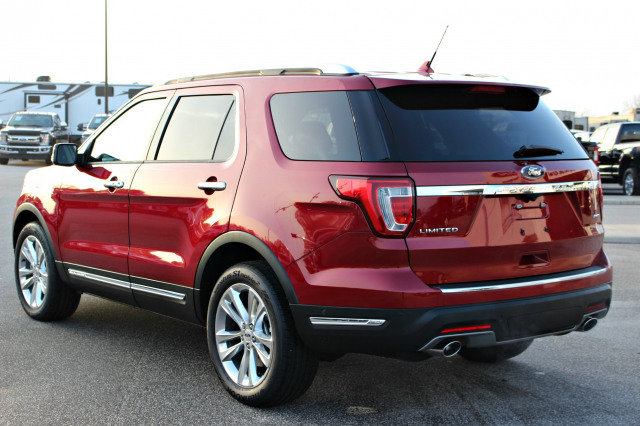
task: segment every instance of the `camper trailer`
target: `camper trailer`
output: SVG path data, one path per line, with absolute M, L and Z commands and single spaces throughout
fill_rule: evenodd
M 0 82 L 0 122 L 5 125 L 14 113 L 22 111 L 45 112 L 56 113 L 60 118 L 62 122 L 66 122 L 70 131 L 70 140 L 79 144 L 83 130 L 81 130 L 95 114 L 105 113 L 105 85 L 101 83 L 52 83 L 48 77 L 38 77 L 37 82 Z M 132 84 L 110 84 L 107 89 L 109 113 L 116 110 L 148 85 Z

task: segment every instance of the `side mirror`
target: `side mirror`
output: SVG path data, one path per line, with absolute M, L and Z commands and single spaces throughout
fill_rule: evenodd
M 80 131 L 84 131 L 85 127 L 84 129 L 84 125 L 85 124 L 81 123 L 79 125 L 78 123 L 77 130 Z
M 72 143 L 58 143 L 54 145 L 52 155 L 52 163 L 56 165 L 65 166 L 71 166 L 76 164 L 77 154 L 77 146 Z
M 68 126 L 67 122 L 62 121 L 61 123 L 61 127 L 62 129 L 66 129 Z

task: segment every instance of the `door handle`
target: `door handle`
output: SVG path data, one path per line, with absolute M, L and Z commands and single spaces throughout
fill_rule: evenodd
M 204 190 L 219 191 L 226 189 L 226 182 L 220 181 L 216 181 L 218 182 L 199 182 L 197 185 L 198 189 Z
M 118 189 L 123 188 L 124 184 L 124 182 L 122 181 L 112 181 L 104 183 L 104 187 L 111 189 Z

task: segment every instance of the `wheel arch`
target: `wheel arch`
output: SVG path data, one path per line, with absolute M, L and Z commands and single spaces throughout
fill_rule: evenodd
M 262 260 L 266 262 L 275 274 L 289 304 L 297 304 L 298 300 L 288 275 L 275 254 L 265 243 L 253 235 L 239 231 L 230 231 L 220 236 L 210 243 L 201 258 L 196 272 L 194 286 L 194 299 L 196 315 L 201 322 L 206 323 L 208 303 L 215 284 L 220 276 L 230 267 L 240 262 L 256 260 Z
M 12 241 L 12 246 L 15 253 L 19 235 L 24 227 L 31 222 L 35 222 L 39 224 L 43 231 L 48 244 L 51 249 L 56 269 L 60 277 L 63 281 L 68 283 L 68 277 L 60 261 L 58 254 L 58 246 L 55 244 L 45 220 L 42 214 L 35 205 L 28 203 L 23 203 L 17 208 L 13 218 Z
M 15 250 L 19 234 L 26 225 L 31 222 L 38 222 L 44 232 L 50 246 L 52 248 L 54 259 L 58 262 L 57 247 L 54 243 L 44 217 L 34 204 L 24 203 L 19 206 L 16 210 L 13 221 L 12 242 L 13 248 Z
M 619 183 L 622 185 L 624 181 L 624 175 L 626 171 L 631 165 L 633 158 L 628 154 L 630 153 L 623 153 L 620 159 L 618 174 Z

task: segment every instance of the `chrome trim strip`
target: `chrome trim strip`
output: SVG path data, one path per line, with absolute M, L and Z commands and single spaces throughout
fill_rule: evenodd
M 73 269 L 67 269 L 68 274 L 74 277 L 91 281 L 103 284 L 106 284 L 114 286 L 123 288 L 130 289 L 130 283 L 125 281 L 120 280 L 101 276 L 94 274 L 81 271 Z
M 417 196 L 453 196 L 476 195 L 502 195 L 535 194 L 573 192 L 587 190 L 594 190 L 600 188 L 600 181 L 596 180 L 590 181 L 580 181 L 553 183 L 519 184 L 489 185 L 469 185 L 447 186 L 421 186 L 416 188 L 416 192 Z
M 171 299 L 179 301 L 183 301 L 187 298 L 185 294 L 171 291 L 142 285 L 133 283 L 131 285 L 131 289 Z
M 482 291 L 501 290 L 528 287 L 533 286 L 553 284 L 562 282 L 593 277 L 603 274 L 608 270 L 604 268 L 593 271 L 585 272 L 559 277 L 535 280 L 531 281 L 510 283 L 506 284 L 490 284 L 470 287 L 444 288 L 437 286 L 433 286 L 446 294 L 466 293 Z
M 386 323 L 386 320 L 380 319 L 367 319 L 345 318 L 316 317 L 315 317 L 310 317 L 310 321 L 312 325 L 345 326 L 380 326 Z

